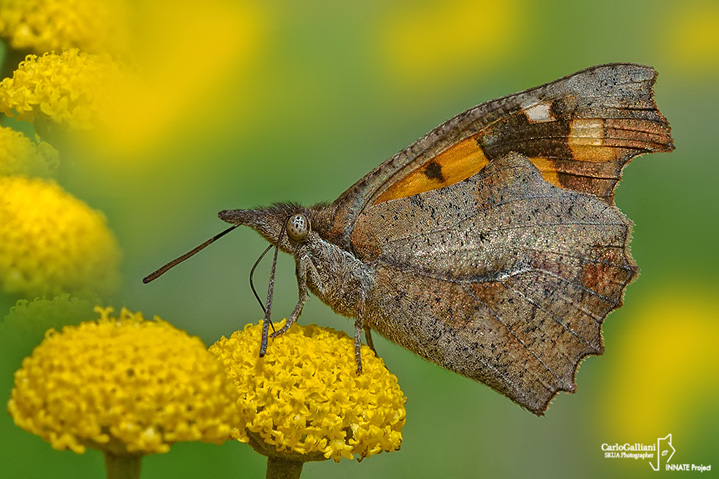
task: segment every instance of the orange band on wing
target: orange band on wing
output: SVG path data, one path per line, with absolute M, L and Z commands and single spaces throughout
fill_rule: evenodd
M 428 191 L 445 187 L 459 182 L 477 173 L 489 163 L 489 161 L 473 136 L 454 145 L 431 159 L 388 188 L 375 200 L 374 205 L 391 200 L 410 196 Z
M 545 180 L 554 186 L 563 187 L 559 180 L 555 163 L 550 159 L 539 157 L 533 157 L 529 159 L 538 169 Z

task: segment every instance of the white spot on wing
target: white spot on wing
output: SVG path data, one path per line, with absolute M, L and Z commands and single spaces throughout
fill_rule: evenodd
M 551 111 L 551 102 L 546 102 L 542 103 L 538 102 L 524 107 L 522 110 L 530 123 L 538 123 L 556 121 L 556 118 Z

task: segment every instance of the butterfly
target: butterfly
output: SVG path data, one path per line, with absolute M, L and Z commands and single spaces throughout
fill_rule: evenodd
M 299 316 L 310 291 L 339 314 L 355 319 L 355 356 L 361 372 L 361 332 L 371 347 L 371 330 L 436 364 L 485 384 L 540 416 L 558 391 L 575 392 L 575 373 L 582 358 L 603 353 L 601 326 L 608 313 L 622 305 L 624 290 L 639 271 L 629 249 L 633 223 L 614 205 L 614 191 L 625 165 L 636 155 L 674 150 L 669 125 L 652 98 L 657 72 L 650 67 L 632 64 L 607 64 L 590 68 L 553 82 L 476 106 L 445 122 L 368 173 L 333 202 L 307 207 L 285 202 L 261 209 L 221 210 L 219 217 L 233 226 L 144 279 L 147 283 L 241 224 L 253 228 L 277 248 L 295 257 L 299 298 L 285 326 L 271 335 L 282 334 Z M 268 348 L 267 342 L 273 283 L 270 279 L 261 354 Z

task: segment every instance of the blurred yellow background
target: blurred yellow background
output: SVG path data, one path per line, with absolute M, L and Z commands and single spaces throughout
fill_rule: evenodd
M 659 477 L 644 460 L 604 459 L 602 443 L 654 443 L 671 432 L 677 463 L 711 464 L 714 474 L 719 467 L 719 364 L 712 345 L 719 335 L 717 221 L 719 160 L 713 142 L 719 108 L 719 3 L 711 1 L 622 1 L 591 2 L 508 0 L 504 2 L 453 0 L 342 2 L 308 1 L 247 2 L 212 0 L 191 4 L 154 0 L 137 4 L 126 41 L 140 68 L 152 72 L 152 93 L 133 105 L 132 120 L 102 147 L 77 156 L 62 186 L 106 215 L 123 251 L 122 289 L 109 303 L 159 316 L 209 343 L 263 316 L 248 286 L 249 270 L 266 243 L 250 229 L 240 229 L 150 285 L 141 284 L 141 277 L 226 227 L 216 216 L 219 210 L 294 201 L 306 204 L 333 200 L 371 169 L 443 121 L 476 104 L 548 82 L 595 64 L 630 61 L 654 66 L 660 74 L 655 88 L 657 104 L 672 126 L 676 152 L 635 158 L 617 191 L 616 203 L 635 223 L 632 251 L 642 274 L 627 290 L 624 307 L 608 316 L 604 326 L 605 355 L 586 359 L 577 376 L 577 394 L 560 394 L 540 419 L 480 384 L 438 368 L 378 337 L 375 345 L 409 398 L 402 451 L 353 462 L 306 464 L 303 477 Z M 101 477 L 103 456 L 91 450 L 82 456 L 52 450 L 46 443 L 14 426 L 8 416 L 0 414 L 0 476 L 30 478 Z M 222 445 L 176 444 L 168 454 L 146 457 L 142 477 L 262 477 L 266 461 L 245 444 L 229 443 Z M 279 263 L 273 311 L 278 319 L 289 314 L 297 298 L 293 260 L 284 256 Z M 352 331 L 352 322 L 312 297 L 299 321 Z M 3 359 L 0 398 L 8 397 L 18 360 Z M 256 273 L 256 285 L 264 292 L 270 262 L 266 260 Z

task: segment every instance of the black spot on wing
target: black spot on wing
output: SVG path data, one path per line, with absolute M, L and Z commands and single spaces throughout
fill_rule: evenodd
M 441 182 L 445 182 L 445 178 L 442 173 L 442 169 L 440 165 L 434 161 L 430 161 L 427 165 L 423 172 L 425 176 L 429 179 L 433 180 L 437 180 Z

